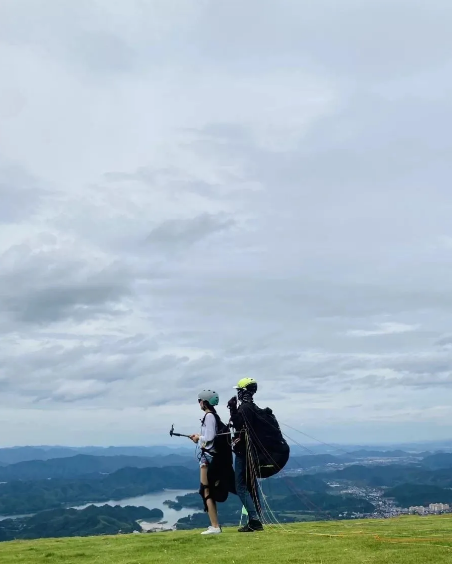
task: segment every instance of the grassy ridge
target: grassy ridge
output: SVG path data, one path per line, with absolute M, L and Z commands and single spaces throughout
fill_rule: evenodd
M 370 563 L 375 564 L 450 563 L 452 559 L 452 515 L 424 517 L 404 517 L 396 519 L 310 523 L 268 528 L 264 533 L 240 534 L 233 529 L 226 529 L 221 536 L 201 537 L 198 531 L 103 537 L 10 542 L 0 544 L 0 562 L 7 564 L 145 564 L 198 564 L 207 561 L 219 564 L 246 564 L 250 563 L 269 564 L 355 564 Z

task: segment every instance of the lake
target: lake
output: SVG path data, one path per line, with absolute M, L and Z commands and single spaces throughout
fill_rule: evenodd
M 143 506 L 152 509 L 156 508 L 162 510 L 164 514 L 162 521 L 168 521 L 168 526 L 172 526 L 181 518 L 186 517 L 197 512 L 192 509 L 183 508 L 180 512 L 169 508 L 162 503 L 166 500 L 175 501 L 177 496 L 182 496 L 191 493 L 196 493 L 192 490 L 166 490 L 162 492 L 153 493 L 141 496 L 119 500 L 112 500 L 101 502 L 90 503 L 72 507 L 76 509 L 83 509 L 91 505 L 100 506 L 108 504 L 113 506 L 118 505 L 123 507 L 128 505 L 133 506 Z M 25 515 L 21 516 L 17 515 L 11 518 L 27 517 L 31 515 Z M 0 521 L 9 518 L 8 516 L 0 516 Z M 200 497 L 200 511 L 202 511 L 202 501 Z
M 117 505 L 124 507 L 128 505 L 131 506 L 143 506 L 152 509 L 156 508 L 162 510 L 164 514 L 162 521 L 168 521 L 168 526 L 172 526 L 180 519 L 196 513 L 193 509 L 183 508 L 180 512 L 166 506 L 163 502 L 167 500 L 175 501 L 177 496 L 182 496 L 191 493 L 197 493 L 193 490 L 164 490 L 166 491 L 146 495 L 118 500 L 112 500 L 86 504 L 79 506 L 73 506 L 77 509 L 83 509 L 90 505 L 101 506 L 107 504 L 112 506 Z M 200 497 L 200 511 L 202 511 L 202 501 Z

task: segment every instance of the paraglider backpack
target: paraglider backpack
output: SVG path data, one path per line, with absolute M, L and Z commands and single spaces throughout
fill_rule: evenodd
M 248 451 L 252 459 L 255 472 L 257 478 L 267 478 L 273 476 L 282 470 L 287 463 L 290 455 L 290 448 L 281 431 L 278 421 L 270 408 L 261 408 L 254 404 L 249 405 L 253 411 L 253 426 L 247 425 L 247 439 L 249 442 L 249 447 Z
M 220 417 L 217 413 L 211 413 L 214 415 L 216 422 L 216 435 L 214 440 L 212 449 L 214 452 L 209 451 L 213 456 L 219 459 L 226 459 L 226 460 L 230 458 L 232 464 L 232 453 L 230 441 L 229 436 L 229 427 L 223 423 Z M 205 416 L 203 417 L 202 424 L 204 424 Z
M 229 431 L 229 427 L 222 422 L 218 414 L 214 413 L 217 426 L 217 434 L 214 440 L 212 457 L 212 461 L 208 468 L 208 472 L 207 476 L 212 498 L 218 502 L 223 502 L 227 500 L 229 493 L 236 494 L 235 483 L 235 476 L 233 466 L 232 450 Z

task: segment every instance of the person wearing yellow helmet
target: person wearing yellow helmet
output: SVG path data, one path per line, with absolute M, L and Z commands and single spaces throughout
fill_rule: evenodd
M 257 423 L 253 407 L 254 403 L 253 397 L 258 388 L 257 380 L 247 377 L 240 380 L 235 387 L 238 395 L 231 398 L 227 405 L 230 411 L 230 422 L 235 430 L 234 450 L 235 456 L 235 468 L 236 490 L 239 497 L 248 514 L 249 520 L 245 526 L 239 528 L 239 532 L 251 532 L 263 530 L 260 514 L 261 505 L 256 476 L 250 469 L 251 458 L 248 451 L 249 447 L 248 442 L 249 435 L 248 429 Z
M 239 401 L 252 401 L 252 396 L 256 393 L 258 389 L 258 385 L 256 379 L 249 377 L 245 377 L 247 378 L 242 378 L 234 388 L 237 390 L 238 396 Z M 246 396 L 250 397 L 246 400 Z

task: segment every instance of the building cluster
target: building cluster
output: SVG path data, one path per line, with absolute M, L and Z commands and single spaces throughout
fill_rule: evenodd
M 424 515 L 434 513 L 438 513 L 449 512 L 451 509 L 449 504 L 437 503 L 431 503 L 428 507 L 420 506 L 412 506 L 408 508 L 409 514 L 417 514 Z

